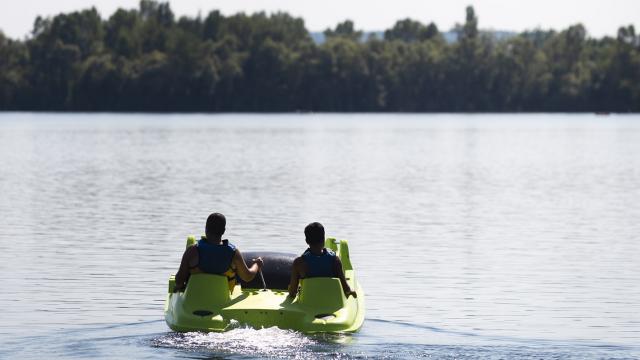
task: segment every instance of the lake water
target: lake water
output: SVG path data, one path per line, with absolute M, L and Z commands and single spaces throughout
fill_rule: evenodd
M 241 115 L 55 114 L 3 113 L 0 117 L 0 269 L 4 277 L 0 298 L 0 358 L 239 358 L 291 357 L 472 359 L 477 358 L 640 358 L 640 116 L 636 115 L 349 115 Z M 312 220 L 324 223 L 328 235 L 349 240 L 352 262 L 366 294 L 367 312 L 363 328 L 357 334 L 308 336 L 275 328 L 258 330 L 239 328 L 223 334 L 173 334 L 164 323 L 163 308 L 168 276 L 177 270 L 187 234 L 202 234 L 206 216 L 215 210 L 228 216 L 227 237 L 242 250 L 268 250 L 301 253 L 304 249 L 303 227 Z

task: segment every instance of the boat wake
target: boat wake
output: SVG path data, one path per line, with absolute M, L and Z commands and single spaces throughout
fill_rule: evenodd
M 573 340 L 551 339 L 528 337 L 523 337 L 489 334 L 484 334 L 480 332 L 464 331 L 444 328 L 423 324 L 419 324 L 403 321 L 379 319 L 366 319 L 370 326 L 373 324 L 380 326 L 383 330 L 378 329 L 376 333 L 384 333 L 385 331 L 402 333 L 407 337 L 411 337 L 412 333 L 409 329 L 413 329 L 417 331 L 413 336 L 415 341 L 409 343 L 419 343 L 430 344 L 435 344 L 440 343 L 449 345 L 452 344 L 480 345 L 485 346 L 499 346 L 508 345 L 515 346 L 538 347 L 561 349 L 571 348 L 575 349 L 588 348 L 604 350 L 627 351 L 631 351 L 635 352 L 640 351 L 640 347 L 620 344 L 613 344 L 595 340 Z M 393 327 L 400 327 L 405 329 L 400 330 Z
M 276 356 L 291 356 L 304 352 L 311 346 L 315 345 L 316 341 L 298 332 L 271 327 L 257 330 L 249 327 L 239 327 L 223 333 L 204 333 L 200 332 L 172 333 L 153 339 L 153 346 L 162 347 L 195 350 L 209 350 L 216 353 L 251 354 L 257 356 L 269 357 Z

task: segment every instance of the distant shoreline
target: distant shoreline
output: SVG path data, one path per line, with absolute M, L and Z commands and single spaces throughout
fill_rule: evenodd
M 104 20 L 94 8 L 35 20 L 32 38 L 13 40 L 0 35 L 0 111 L 144 112 L 153 113 L 352 113 L 356 112 L 441 113 L 617 113 L 640 112 L 640 37 L 632 25 L 620 27 L 617 37 L 589 38 L 585 27 L 579 23 L 559 32 L 542 30 L 494 35 L 479 28 L 479 19 L 472 6 L 466 8 L 465 21 L 454 29 L 456 40 L 451 40 L 452 32 L 441 32 L 434 23 L 425 24 L 409 19 L 399 20 L 391 29 L 368 35 L 348 20 L 323 33 L 323 41 L 314 40 L 302 20 L 285 13 L 224 16 L 215 10 L 202 17 L 175 17 L 168 3 L 142 0 L 139 9 L 120 9 Z

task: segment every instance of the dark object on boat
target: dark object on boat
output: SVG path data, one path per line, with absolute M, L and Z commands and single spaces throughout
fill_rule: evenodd
M 262 272 L 266 285 L 266 289 L 281 290 L 287 290 L 290 280 L 292 264 L 297 255 L 288 253 L 261 251 L 251 251 L 242 253 L 244 259 L 248 266 L 252 265 L 252 260 L 258 257 L 262 257 L 264 264 Z M 245 282 L 239 279 L 242 288 L 251 289 L 263 289 L 262 280 L 258 274 L 251 282 Z

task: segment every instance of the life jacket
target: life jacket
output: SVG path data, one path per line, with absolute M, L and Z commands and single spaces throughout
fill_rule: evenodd
M 221 244 L 212 244 L 206 241 L 206 238 L 203 237 L 197 242 L 196 247 L 198 251 L 199 261 L 197 266 L 191 269 L 191 273 L 206 273 L 226 276 L 228 281 L 230 291 L 232 291 L 236 284 L 236 273 L 232 266 L 232 261 L 236 251 L 236 247 L 225 239 Z
M 307 266 L 307 271 L 304 278 L 323 277 L 335 277 L 336 275 L 334 269 L 336 258 L 336 253 L 329 249 L 323 248 L 322 255 L 314 255 L 309 248 L 302 255 L 302 257 Z

